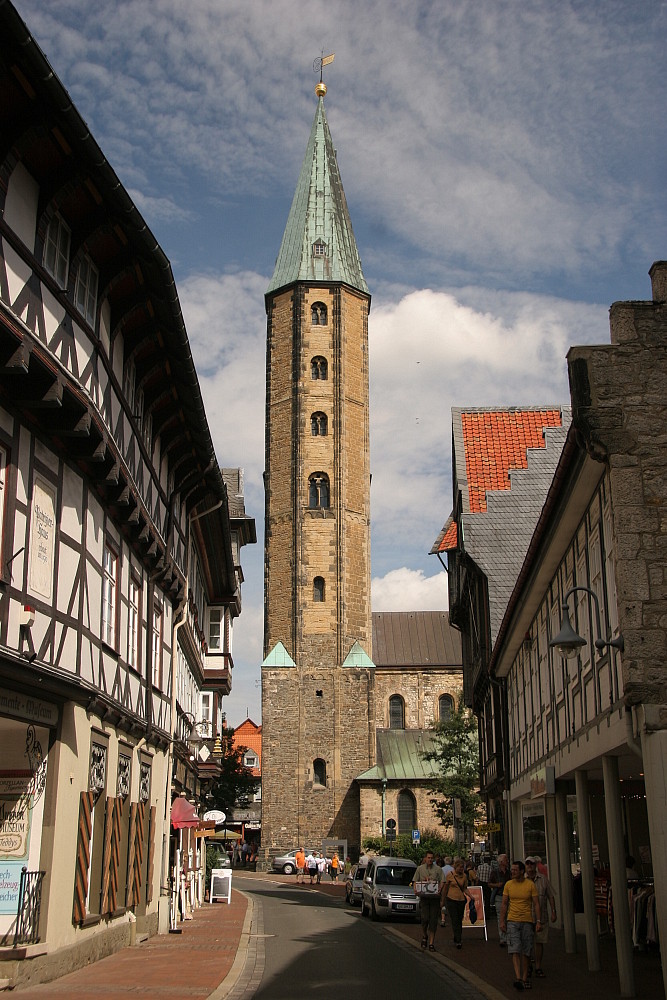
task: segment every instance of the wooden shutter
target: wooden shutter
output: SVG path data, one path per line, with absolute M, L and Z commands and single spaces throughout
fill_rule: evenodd
M 110 882 L 112 870 L 112 861 L 113 847 L 112 847 L 115 805 L 115 799 L 110 795 L 106 801 L 106 810 L 105 817 L 101 896 L 100 905 L 100 914 L 106 914 L 113 911 L 110 898 Z
M 111 864 L 109 889 L 110 897 L 110 909 L 112 913 L 118 908 L 118 889 L 121 843 L 122 837 L 122 818 L 124 802 L 123 797 L 118 797 L 115 801 L 113 813 L 113 827 L 111 843 Z
M 131 908 L 134 904 L 134 879 L 133 875 L 135 859 L 137 814 L 137 803 L 132 803 L 130 814 L 128 852 L 127 880 L 126 887 L 126 906 Z
M 80 923 L 86 918 L 86 903 L 88 892 L 90 864 L 90 856 L 94 795 L 92 791 L 81 791 L 76 854 L 73 917 L 73 923 Z
M 148 854 L 147 873 L 146 902 L 151 903 L 153 896 L 154 859 L 155 847 L 155 830 L 156 806 L 151 806 L 149 814 L 149 833 Z
M 133 902 L 137 905 L 140 901 L 140 893 L 142 882 L 142 867 L 144 856 L 145 812 L 145 802 L 137 803 L 136 812 L 135 844 L 132 874 L 133 872 Z

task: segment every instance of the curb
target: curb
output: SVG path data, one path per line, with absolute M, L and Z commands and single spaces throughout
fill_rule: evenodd
M 207 998 L 207 1000 L 224 1000 L 235 987 L 244 970 L 248 952 L 248 947 L 254 916 L 255 905 L 252 896 L 238 889 L 234 889 L 246 899 L 247 905 L 245 918 L 234 961 L 228 974 L 216 988 Z
M 476 989 L 489 1000 L 507 1000 L 506 995 L 467 969 L 437 952 L 429 953 L 429 957 L 433 958 Z M 387 924 L 384 929 L 412 945 L 415 949 L 420 945 L 410 936 L 398 929 Z

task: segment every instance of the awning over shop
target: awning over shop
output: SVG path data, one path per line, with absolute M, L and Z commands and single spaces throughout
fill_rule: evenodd
M 200 820 L 194 806 L 183 797 L 179 797 L 172 802 L 171 813 L 171 825 L 176 829 L 198 827 L 200 823 Z

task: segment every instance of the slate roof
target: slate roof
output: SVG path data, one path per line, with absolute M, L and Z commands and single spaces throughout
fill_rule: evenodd
M 423 668 L 448 666 L 461 668 L 462 661 L 460 632 L 451 626 L 447 612 L 373 612 L 372 617 L 372 637 L 373 659 L 377 668 L 388 667 L 419 667 Z
M 492 644 L 496 638 L 506 608 L 540 514 L 565 442 L 571 419 L 571 407 L 552 405 L 527 407 L 452 409 L 453 441 L 452 461 L 461 498 L 460 533 L 459 545 L 487 576 Z M 447 523 L 431 551 L 444 551 Z
M 273 274 L 267 294 L 299 281 L 341 282 L 368 294 L 340 176 L 336 155 L 327 121 L 322 97 L 320 96 L 303 163 Z M 312 249 L 317 240 L 324 243 L 323 255 L 316 255 Z
M 436 764 L 424 760 L 422 754 L 433 746 L 433 735 L 427 730 L 398 730 L 378 729 L 376 733 L 376 765 L 357 776 L 356 780 L 360 782 L 372 782 L 384 779 L 408 782 L 420 780 L 432 780 L 438 773 Z

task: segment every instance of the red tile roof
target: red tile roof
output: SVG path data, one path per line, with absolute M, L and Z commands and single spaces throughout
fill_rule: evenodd
M 261 774 L 262 739 L 261 740 L 262 727 L 254 723 L 251 719 L 247 718 L 245 721 L 235 728 L 232 740 L 235 748 L 244 747 L 255 752 L 259 760 L 259 768 L 252 768 L 252 773 L 258 776 Z
M 509 470 L 527 467 L 527 448 L 545 447 L 544 427 L 562 425 L 560 409 L 532 410 L 465 412 L 461 413 L 470 507 L 471 513 L 485 512 L 487 508 L 486 493 L 490 490 L 510 490 Z

